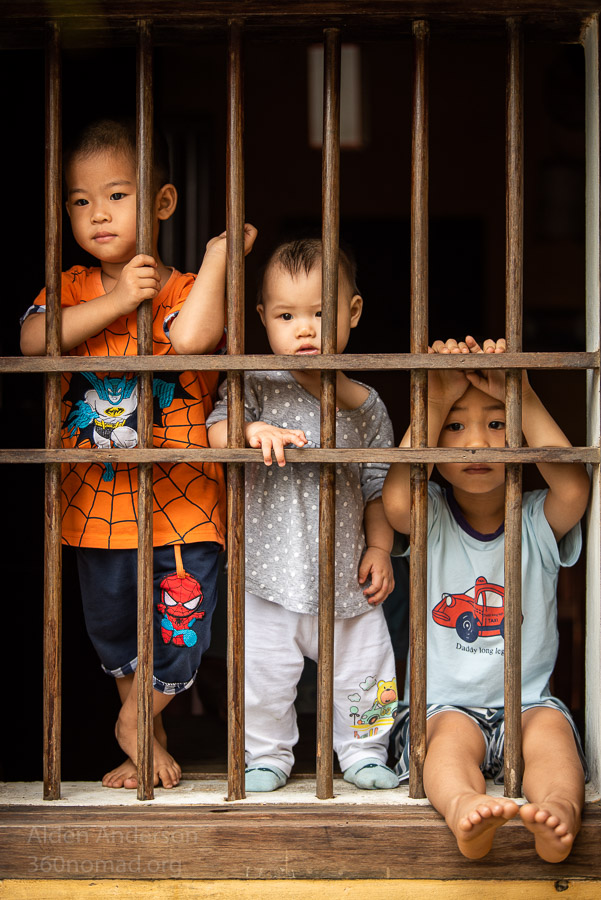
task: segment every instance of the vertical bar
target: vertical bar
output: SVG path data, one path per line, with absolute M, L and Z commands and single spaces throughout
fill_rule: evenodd
M 585 56 L 586 158 L 586 289 L 587 351 L 599 350 L 601 341 L 601 285 L 600 281 L 601 187 L 600 161 L 601 157 L 600 71 L 600 50 L 599 15 L 595 14 L 588 20 L 583 36 Z M 586 753 L 589 766 L 591 783 L 599 785 L 601 778 L 601 628 L 601 572 L 599 524 L 601 519 L 600 506 L 600 477 L 599 466 L 593 466 L 593 483 L 588 515 L 587 544 L 586 680 L 585 720 Z M 601 425 L 600 394 L 600 377 L 599 368 L 587 373 L 587 445 L 598 445 Z
M 62 616 L 61 593 L 62 571 L 61 526 L 61 463 L 50 463 L 45 466 L 45 504 L 44 527 L 45 561 L 44 596 L 44 800 L 60 800 L 61 761 L 61 634 Z M 60 35 L 58 24 L 51 21 L 46 42 L 46 182 L 46 244 L 45 267 L 46 291 L 46 354 L 58 358 L 61 354 L 61 270 L 62 222 L 61 115 L 62 109 Z M 45 382 L 46 449 L 58 449 L 61 445 L 61 373 L 48 373 Z
M 519 464 L 506 465 L 505 512 L 505 740 L 504 771 L 505 796 L 518 798 L 521 793 L 522 758 L 521 749 L 521 595 L 522 574 L 521 557 L 522 505 L 522 470 Z M 506 335 L 508 352 L 522 351 L 523 240 L 523 41 L 520 21 L 512 18 L 507 21 L 508 41 L 506 143 Z M 522 445 L 522 411 L 521 370 L 511 370 L 506 374 L 506 444 L 513 449 Z
M 423 769 L 426 752 L 427 609 L 427 494 L 428 472 L 425 464 L 411 464 L 410 585 L 410 762 L 409 795 L 414 798 L 424 798 Z M 426 353 L 428 342 L 428 200 L 429 187 L 428 100 L 428 79 L 427 58 L 429 27 L 427 21 L 415 21 L 413 26 L 414 60 L 413 92 L 411 218 L 411 353 Z M 411 372 L 411 447 L 422 448 L 427 447 L 428 433 L 427 407 L 427 370 Z
M 337 332 L 340 168 L 340 79 L 341 53 L 339 29 L 324 29 L 324 103 L 322 173 L 322 314 L 321 353 L 336 353 Z M 335 463 L 320 464 L 319 537 L 319 576 L 317 722 L 316 795 L 320 800 L 333 797 L 333 725 L 335 530 Z M 320 398 L 320 446 L 327 449 L 336 447 L 336 371 L 322 371 Z
M 245 551 L 244 464 L 228 464 L 227 494 L 228 502 L 228 698 L 228 800 L 245 798 L 244 779 L 244 609 Z M 228 69 L 228 125 L 226 173 L 227 208 L 226 213 L 227 239 L 227 257 L 226 280 L 228 332 L 227 337 L 227 354 L 244 354 L 244 186 L 242 28 L 240 21 L 232 20 L 229 24 Z M 228 447 L 244 447 L 244 372 L 228 372 L 227 381 L 228 415 Z
M 153 732 L 153 463 L 143 463 L 138 465 L 138 633 L 137 702 L 137 734 L 138 800 L 146 800 L 154 798 Z M 150 20 L 138 20 L 137 47 L 137 252 L 152 255 L 153 245 L 153 124 L 152 37 Z M 153 419 L 152 374 L 149 370 L 138 374 L 138 446 L 150 449 L 153 445 Z M 153 334 L 152 300 L 145 300 L 137 309 L 138 355 L 153 356 Z

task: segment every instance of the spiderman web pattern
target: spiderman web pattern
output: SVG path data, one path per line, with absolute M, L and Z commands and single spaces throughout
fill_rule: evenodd
M 84 462 L 63 465 L 63 541 L 70 545 L 111 548 L 137 546 L 137 466 L 133 464 L 111 464 Z M 63 373 L 63 446 L 74 448 L 129 448 L 137 446 L 137 380 L 135 374 L 101 373 Z M 153 466 L 154 507 L 153 524 L 155 545 L 206 540 L 223 541 L 224 478 L 221 465 L 205 463 L 166 463 Z M 207 446 L 205 419 L 211 409 L 218 378 L 217 373 L 162 372 L 155 375 L 153 381 L 154 447 L 170 448 Z M 189 293 L 195 277 L 174 271 L 153 307 L 153 354 L 157 356 L 174 352 L 165 329 Z M 135 313 L 121 318 L 70 352 L 75 356 L 127 356 L 137 354 L 137 318 Z M 99 269 L 77 266 L 63 273 L 63 302 L 67 305 L 85 302 L 97 296 L 101 289 Z M 45 289 L 34 301 L 38 311 L 45 312 Z
M 107 477 L 105 464 L 77 463 L 63 466 L 63 531 L 65 542 L 83 546 L 136 546 L 137 506 L 137 468 L 136 464 L 120 463 L 111 468 L 111 477 Z M 221 465 L 209 463 L 175 463 L 153 465 L 154 512 L 153 517 L 154 541 L 161 544 L 207 540 L 207 533 L 212 531 L 217 537 L 222 535 L 220 504 L 224 495 L 223 476 Z M 207 446 L 205 416 L 212 406 L 209 392 L 195 373 L 187 372 L 173 378 L 173 400 L 155 416 L 154 447 L 183 448 L 194 446 Z M 77 435 L 65 435 L 65 443 L 88 449 L 95 444 L 88 437 L 82 438 L 81 430 Z

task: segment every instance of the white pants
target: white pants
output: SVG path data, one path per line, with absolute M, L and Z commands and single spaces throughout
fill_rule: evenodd
M 246 767 L 266 765 L 276 766 L 289 776 L 294 762 L 292 749 L 298 740 L 296 712 L 294 705 L 305 656 L 317 661 L 318 647 L 318 617 L 290 611 L 278 604 L 246 593 L 246 649 L 245 673 Z M 390 637 L 381 606 L 359 616 L 334 620 L 334 699 L 333 743 L 342 771 L 361 759 L 372 756 L 386 763 L 389 735 L 396 713 L 397 700 L 394 657 Z

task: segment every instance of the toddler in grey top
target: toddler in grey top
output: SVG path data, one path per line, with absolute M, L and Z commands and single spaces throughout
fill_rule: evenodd
M 246 589 L 293 611 L 318 615 L 318 550 L 319 464 L 290 462 L 283 469 L 257 464 L 247 465 L 246 473 Z M 388 466 L 381 464 L 347 463 L 336 468 L 336 510 L 335 539 L 336 545 L 335 614 L 338 618 L 356 616 L 370 609 L 364 582 L 360 585 L 358 575 L 366 546 L 363 519 L 366 504 L 380 497 Z M 285 429 L 290 422 L 306 436 L 305 447 L 319 447 L 320 402 L 299 383 L 290 371 L 249 372 L 245 377 L 245 417 L 247 422 L 262 422 Z M 365 401 L 355 409 L 337 411 L 336 446 L 347 448 L 392 446 L 392 427 L 384 405 L 375 390 L 362 385 L 367 393 Z M 215 408 L 208 420 L 208 428 L 227 417 L 225 383 Z
M 320 440 L 320 371 L 308 370 L 246 373 L 245 377 L 245 438 L 249 446 L 262 449 L 264 463 L 246 466 L 246 727 L 246 790 L 272 790 L 285 784 L 293 763 L 292 748 L 297 739 L 294 699 L 303 656 L 316 658 L 315 619 L 318 610 L 319 464 L 304 463 L 286 464 L 284 447 L 318 447 Z M 393 533 L 384 515 L 381 496 L 387 465 L 354 463 L 336 466 L 335 590 L 335 691 L 334 744 L 345 779 L 363 788 L 396 788 L 398 777 L 386 766 L 388 735 L 396 710 L 396 687 L 393 651 L 380 605 L 394 588 L 390 556 Z M 281 245 L 273 253 L 265 269 L 257 306 L 273 352 L 284 355 L 318 355 L 321 351 L 321 240 L 303 240 Z M 338 371 L 336 390 L 336 446 L 341 447 L 392 447 L 392 427 L 384 405 L 374 390 Z M 360 317 L 363 301 L 355 286 L 355 267 L 346 253 L 340 252 L 337 352 L 341 353 Z M 227 407 L 225 390 L 207 421 L 210 446 L 223 447 L 227 444 Z M 372 727 L 365 731 L 356 706 L 349 706 L 349 700 L 366 705 Z

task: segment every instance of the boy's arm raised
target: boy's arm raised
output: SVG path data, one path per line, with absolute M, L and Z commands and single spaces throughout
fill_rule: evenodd
M 204 258 L 194 284 L 181 309 L 170 325 L 169 334 L 173 349 L 180 354 L 203 354 L 213 351 L 222 337 L 225 323 L 226 241 L 226 232 L 208 241 Z M 257 234 L 256 228 L 248 223 L 244 225 L 244 249 L 245 255 L 250 252 Z
M 110 291 L 91 300 L 71 306 L 63 306 L 61 312 L 61 348 L 64 353 L 78 346 L 91 337 L 98 334 L 122 316 L 133 312 L 144 299 L 154 299 L 160 289 L 160 279 L 154 258 L 144 255 L 136 255 L 123 269 L 114 287 Z M 46 351 L 45 338 L 45 313 L 36 313 L 28 316 L 21 327 L 21 350 L 24 355 L 44 355 Z
M 537 466 L 549 488 L 544 507 L 545 515 L 558 541 L 583 517 L 588 501 L 590 483 L 585 467 L 579 463 L 538 463 Z M 571 443 L 545 407 L 531 386 L 525 370 L 522 379 L 522 430 L 528 447 L 572 447 Z M 499 369 L 468 373 L 467 377 L 473 385 L 505 402 L 504 372 Z M 505 352 L 505 341 L 485 341 L 481 349 L 472 337 L 467 336 L 465 341 L 473 353 Z
M 428 446 L 437 447 L 441 430 L 451 408 L 455 402 L 465 391 L 469 385 L 464 372 L 459 370 L 430 370 L 428 378 Z M 400 533 L 409 534 L 411 497 L 410 486 L 410 464 L 396 463 L 391 465 L 386 478 L 382 496 L 386 516 L 391 525 Z M 463 349 L 451 338 L 445 342 L 436 340 L 427 352 L 445 355 L 470 352 Z M 411 430 L 409 427 L 399 447 L 411 447 Z M 431 473 L 433 465 L 428 465 L 428 478 Z
M 588 502 L 590 482 L 584 465 L 579 463 L 538 463 L 538 467 L 549 488 L 544 507 L 545 515 L 558 541 L 582 518 Z M 530 386 L 525 372 L 522 402 L 522 428 L 528 447 L 570 447 L 571 443 L 544 406 L 540 399 Z

